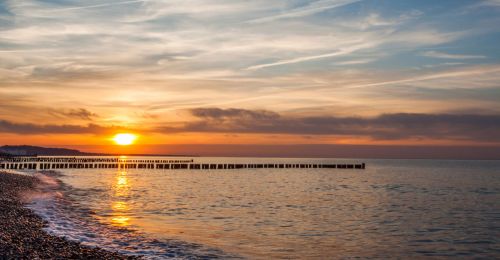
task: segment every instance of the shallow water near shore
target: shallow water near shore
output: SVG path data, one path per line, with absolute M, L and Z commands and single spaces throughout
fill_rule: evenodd
M 367 164 L 367 170 L 327 169 L 245 169 L 233 170 L 67 169 L 58 178 L 65 184 L 61 198 L 35 200 L 31 207 L 49 222 L 49 232 L 75 240 L 128 254 L 143 255 L 153 258 L 173 257 L 182 258 L 240 257 L 247 258 L 313 258 L 374 257 L 379 258 L 396 257 L 407 258 L 429 256 L 461 256 L 494 258 L 500 255 L 500 161 L 381 160 L 364 160 Z M 280 163 L 309 162 L 358 162 L 361 160 L 312 159 L 198 158 L 194 162 L 273 162 Z

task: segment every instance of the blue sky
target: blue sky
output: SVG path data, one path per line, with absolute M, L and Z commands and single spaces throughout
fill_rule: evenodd
M 292 1 L 179 0 L 71 1 L 5 1 L 0 3 L 0 119 L 10 123 L 35 124 L 37 119 L 53 125 L 62 124 L 84 126 L 90 123 L 102 127 L 121 126 L 142 131 L 179 128 L 173 132 L 193 131 L 185 125 L 200 119 L 193 111 L 210 108 L 252 111 L 268 111 L 287 118 L 332 117 L 341 118 L 350 117 L 371 118 L 400 113 L 436 115 L 500 115 L 500 0 L 381 1 L 342 0 Z M 340 138 L 333 133 L 329 138 L 318 138 L 317 143 L 352 140 L 356 137 Z M 366 135 L 359 138 L 368 142 L 375 137 Z M 415 140 L 437 137 L 421 135 Z M 471 142 L 478 141 L 475 137 L 464 139 Z M 13 116 L 23 110 L 24 117 Z M 4 132 L 10 133 L 9 127 L 4 126 Z

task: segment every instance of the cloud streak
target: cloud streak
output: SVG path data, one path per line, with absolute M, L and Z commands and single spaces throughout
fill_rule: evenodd
M 478 76 L 490 74 L 500 72 L 500 67 L 496 66 L 491 67 L 475 67 L 457 70 L 450 70 L 433 73 L 426 74 L 402 79 L 387 81 L 377 82 L 362 84 L 355 84 L 351 86 L 345 86 L 348 88 L 361 88 L 382 86 L 386 86 L 400 84 L 407 84 L 428 81 L 444 79 L 458 79 L 466 77 L 474 76 Z
M 138 3 L 143 3 L 148 1 L 150 0 L 132 0 L 128 1 L 116 2 L 91 5 L 81 6 L 65 7 L 61 8 L 49 9 L 41 10 L 42 13 L 53 13 L 69 11 L 87 9 L 92 9 L 97 8 L 114 6 L 131 4 Z M 13 5 L 12 8 L 16 8 L 23 7 L 23 5 Z
M 284 13 L 255 19 L 248 21 L 248 23 L 265 23 L 288 18 L 295 18 L 307 16 L 311 15 L 328 10 L 342 7 L 360 1 L 360 0 L 324 0 L 320 1 L 316 1 L 304 7 L 288 10 Z
M 60 116 L 68 118 L 74 118 L 89 121 L 95 120 L 93 119 L 100 116 L 84 108 L 79 108 L 77 109 L 61 110 L 57 110 L 53 109 L 49 110 L 49 113 L 56 116 L 60 117 Z
M 454 54 L 450 54 L 441 52 L 433 51 L 428 51 L 423 53 L 422 52 L 422 56 L 427 57 L 445 59 L 454 59 L 458 60 L 473 59 L 482 59 L 486 58 L 486 56 L 480 55 L 474 55 Z
M 271 67 L 291 64 L 304 62 L 321 59 L 328 58 L 345 55 L 350 54 L 356 51 L 366 47 L 373 44 L 371 43 L 367 44 L 362 44 L 346 48 L 333 52 L 323 54 L 306 56 L 290 59 L 283 60 L 275 62 L 256 65 L 251 66 L 246 69 L 248 70 L 256 70 Z

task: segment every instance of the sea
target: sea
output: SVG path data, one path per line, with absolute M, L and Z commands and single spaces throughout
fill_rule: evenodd
M 46 229 L 49 233 L 91 246 L 97 246 L 129 255 L 139 255 L 149 259 L 173 258 L 178 259 L 330 259 L 362 258 L 383 259 L 394 258 L 411 259 L 428 257 L 443 258 L 471 258 L 500 259 L 500 161 L 341 159 L 277 158 L 211 158 L 195 157 L 195 163 L 366 163 L 366 169 L 237 169 L 215 170 L 117 169 L 66 169 L 41 176 L 48 185 L 44 190 L 47 196 L 36 196 L 29 206 L 48 222 Z M 173 158 L 149 157 L 146 159 L 177 159 Z

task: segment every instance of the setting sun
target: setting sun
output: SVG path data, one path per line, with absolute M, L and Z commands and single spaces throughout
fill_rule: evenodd
M 126 133 L 120 133 L 122 134 L 117 134 L 113 137 L 113 141 L 117 144 L 120 145 L 130 145 L 134 143 L 137 138 L 137 136 L 133 134 Z

